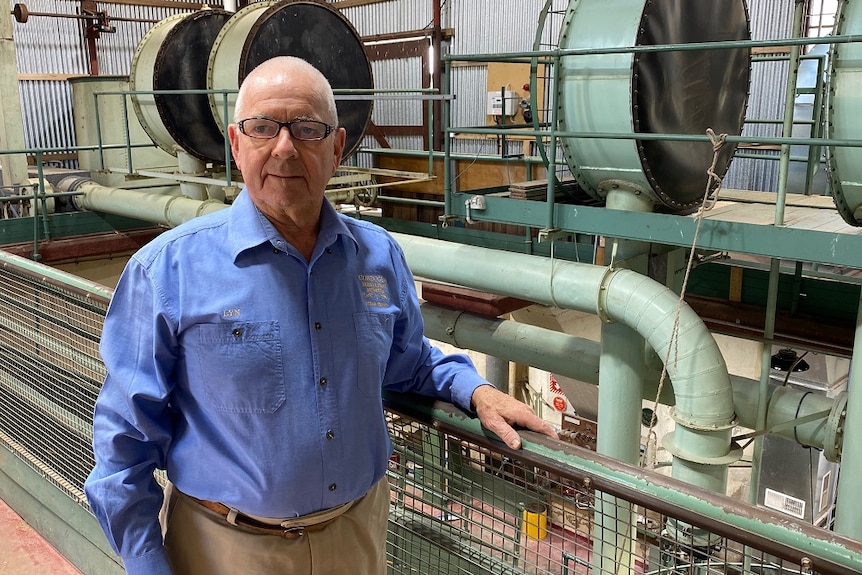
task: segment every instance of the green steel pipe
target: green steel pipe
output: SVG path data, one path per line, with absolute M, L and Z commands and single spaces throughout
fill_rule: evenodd
M 63 191 L 79 191 L 84 193 L 73 198 L 73 202 L 78 209 L 103 212 L 135 218 L 173 227 L 201 215 L 229 207 L 224 203 L 212 200 L 201 201 L 179 196 L 146 193 L 103 186 L 91 180 L 84 178 L 70 177 L 60 181 L 57 187 Z
M 529 63 L 530 58 L 544 58 L 543 63 L 548 63 L 554 58 L 573 56 L 583 56 L 603 54 L 621 54 L 684 51 L 770 47 L 785 47 L 794 45 L 825 44 L 837 44 L 862 42 L 862 34 L 851 34 L 822 37 L 786 38 L 763 40 L 742 40 L 652 45 L 572 49 L 543 51 L 538 50 L 491 54 L 463 55 L 450 55 L 442 57 L 446 63 L 457 62 L 506 62 L 514 60 Z
M 639 459 L 641 415 L 643 404 L 644 339 L 628 325 L 616 322 L 602 324 L 601 331 L 601 352 L 599 364 L 597 452 L 636 466 Z M 634 570 L 635 528 L 634 514 L 631 503 L 601 492 L 596 499 L 596 511 L 594 515 L 592 574 L 597 575 L 613 574 L 622 575 L 630 573 Z
M 799 64 L 800 44 L 795 44 L 790 47 L 789 71 L 786 82 L 785 91 L 785 102 L 782 132 L 783 138 L 792 136 L 794 107 L 793 103 L 795 99 Z M 787 183 L 789 167 L 790 148 L 789 144 L 783 144 L 781 148 L 778 179 L 778 186 L 774 222 L 776 226 L 784 226 L 785 205 L 787 192 Z M 794 11 L 793 32 L 796 37 L 804 35 L 803 28 L 803 22 L 805 7 L 805 2 L 796 2 Z
M 735 424 L 732 391 L 725 363 L 717 344 L 699 317 L 687 306 L 681 306 L 677 321 L 678 296 L 671 290 L 649 278 L 631 271 L 511 253 L 394 233 L 414 272 L 419 276 L 563 308 L 596 314 L 606 321 L 615 320 L 631 327 L 645 338 L 660 357 L 666 357 L 674 327 L 678 323 L 677 352 L 667 367 L 677 400 L 674 417 L 678 424 L 672 437 L 666 438 L 665 446 L 674 455 L 673 474 L 684 476 L 692 483 L 710 489 L 723 491 L 727 465 L 740 456 L 731 448 L 730 431 Z
M 359 154 L 421 158 L 427 158 L 430 154 L 432 158 L 445 158 L 445 152 L 441 151 L 426 151 L 389 148 L 359 148 L 356 153 Z M 511 158 L 506 158 L 499 155 L 479 155 L 479 158 L 484 161 L 503 163 L 511 163 Z M 449 153 L 451 159 L 472 161 L 476 159 L 476 154 L 461 154 Z M 543 160 L 539 156 L 528 157 L 520 157 L 518 161 L 525 161 L 536 164 L 542 164 Z
M 436 207 L 445 207 L 445 202 L 432 200 L 424 200 L 412 198 L 398 197 L 378 195 L 376 199 L 380 201 L 403 204 Z
M 859 479 L 862 475 L 862 364 L 858 359 L 851 363 L 848 385 L 847 411 L 843 437 L 846 454 L 842 459 L 837 495 L 838 507 L 836 513 L 835 532 L 862 541 L 862 516 L 856 499 L 859 495 Z M 860 298 L 857 310 L 854 350 L 862 350 L 862 298 Z
M 692 142 L 711 142 L 708 136 L 694 134 L 630 132 L 610 132 L 549 130 L 545 131 L 523 129 L 519 135 L 566 138 L 591 139 L 661 141 Z M 724 140 L 728 143 L 748 143 L 764 145 L 781 144 L 816 145 L 826 145 L 840 147 L 862 147 L 862 139 L 801 138 L 738 136 L 728 135 Z M 445 128 L 448 134 L 469 134 L 498 135 L 503 132 L 498 128 L 466 127 Z
M 600 346 L 598 342 L 553 330 L 509 320 L 489 319 L 464 312 L 436 306 L 426 302 L 421 305 L 426 335 L 432 339 L 462 348 L 499 356 L 514 362 L 528 365 L 582 382 L 598 385 Z M 770 384 L 767 391 L 766 430 L 780 425 L 772 434 L 808 446 L 823 450 L 829 461 L 841 462 L 842 446 L 834 443 L 844 427 L 844 400 L 776 384 Z M 730 381 L 733 391 L 733 403 L 740 426 L 754 430 L 757 425 L 759 390 L 757 381 L 731 374 Z M 647 365 L 644 369 L 643 399 L 655 400 L 662 369 Z M 783 425 L 790 421 L 830 410 L 829 417 L 792 427 Z M 665 385 L 659 401 L 666 406 L 675 404 L 671 385 Z
M 443 173 L 444 198 L 445 206 L 443 218 L 448 218 L 452 212 L 452 198 L 451 157 L 451 138 L 445 135 L 445 127 L 451 125 L 451 106 L 449 100 L 443 102 L 442 107 L 442 120 L 444 128 Z M 447 94 L 451 93 L 451 84 L 452 80 L 451 65 L 450 61 L 445 61 L 442 79 L 442 91 Z M 442 224 L 446 226 L 448 223 L 445 219 Z
M 596 451 L 636 466 L 640 457 L 641 413 L 643 409 L 644 383 L 644 342 L 642 337 L 629 326 L 616 322 L 602 324 L 601 355 L 599 362 L 598 423 L 599 431 L 597 436 Z
M 601 352 L 599 374 L 597 452 L 636 465 L 639 459 L 641 416 L 643 405 L 644 372 L 646 360 L 644 338 L 630 326 L 617 322 L 604 322 L 601 327 Z M 654 204 L 646 195 L 635 190 L 625 189 L 624 184 L 613 185 L 607 194 L 606 207 L 610 209 L 644 212 L 653 212 Z M 613 238 L 613 253 L 617 261 L 630 260 L 644 254 L 648 249 L 644 242 L 624 240 Z M 646 269 L 635 269 L 640 273 L 645 273 Z
M 546 229 L 551 230 L 556 229 L 555 212 L 555 199 L 556 191 L 555 186 L 557 154 L 548 154 L 547 159 L 546 176 L 547 180 L 546 199 L 546 210 L 547 214 Z M 558 126 L 558 121 L 559 101 L 560 97 L 559 90 L 555 89 L 552 94 L 552 98 L 550 110 L 551 116 L 551 126 Z M 559 86 L 560 70 L 559 63 L 555 61 L 553 68 L 553 86 Z M 558 137 L 551 132 L 549 145 L 551 150 L 558 150 Z
M 645 360 L 645 340 L 631 326 L 617 322 L 604 322 L 601 327 L 601 353 L 599 364 L 597 452 L 636 466 L 640 458 L 641 432 L 641 416 L 643 405 Z M 600 494 L 596 501 L 596 510 L 593 529 L 593 575 L 629 574 L 635 568 L 634 559 L 636 524 L 631 503 L 606 494 Z M 611 187 L 606 198 L 607 209 L 644 212 L 652 212 L 655 204 L 646 196 L 622 183 Z M 648 251 L 647 243 L 613 238 L 613 254 L 620 261 L 641 256 Z M 645 273 L 645 264 L 637 272 Z
M 429 338 L 461 348 L 494 355 L 596 386 L 599 381 L 600 343 L 591 340 L 540 327 L 508 320 L 490 319 L 438 306 L 425 302 L 421 307 L 426 334 Z M 823 449 L 828 460 L 838 462 L 841 458 L 841 445 L 833 443 L 835 438 L 840 437 L 845 421 L 843 400 L 771 383 L 767 393 L 768 409 L 766 419 L 766 430 L 791 421 L 829 410 L 830 417 L 792 427 L 782 426 L 769 433 L 795 441 L 802 445 Z M 733 392 L 734 406 L 741 427 L 755 429 L 757 424 L 759 391 L 758 381 L 732 375 L 730 379 Z M 644 373 L 645 386 L 642 398 L 654 401 L 662 368 L 646 365 Z M 674 399 L 671 385 L 665 385 L 659 400 L 663 405 L 673 405 Z
M 24 273 L 30 277 L 43 280 L 86 295 L 106 305 L 110 300 L 113 290 L 104 286 L 58 269 L 0 250 L 0 268 L 13 270 Z
M 756 404 L 757 408 L 757 415 L 754 430 L 759 431 L 766 429 L 767 419 L 769 383 L 769 374 L 771 367 L 771 341 L 773 340 L 777 310 L 778 288 L 780 272 L 780 260 L 773 258 L 770 262 L 769 278 L 767 292 L 767 303 L 764 330 L 764 344 L 761 354 L 761 372 L 759 382 L 759 392 Z M 760 471 L 762 459 L 763 437 L 759 436 L 755 439 L 750 481 L 749 502 L 756 505 L 759 485 Z

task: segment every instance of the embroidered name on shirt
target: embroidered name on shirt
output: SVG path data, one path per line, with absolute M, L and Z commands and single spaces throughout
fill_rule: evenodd
M 240 316 L 241 314 L 240 309 L 236 308 L 235 309 L 231 309 L 223 310 L 222 315 L 223 318 L 236 317 Z
M 388 287 L 384 277 L 379 275 L 359 275 L 358 277 L 363 289 L 363 297 L 367 306 L 372 307 L 388 307 L 390 302 Z

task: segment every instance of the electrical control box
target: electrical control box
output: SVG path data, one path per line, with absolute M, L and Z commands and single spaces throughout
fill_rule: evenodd
M 513 91 L 505 90 L 507 91 L 496 91 L 488 92 L 487 97 L 487 110 L 486 114 L 492 116 L 500 116 L 504 115 L 504 106 L 505 108 L 505 115 L 509 116 L 513 116 L 517 113 L 520 99 L 518 94 Z

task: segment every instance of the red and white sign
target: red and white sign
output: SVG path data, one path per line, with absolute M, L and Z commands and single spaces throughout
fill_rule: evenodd
M 564 395 L 562 388 L 559 385 L 556 379 L 553 374 L 549 374 L 549 388 L 551 392 L 560 395 Z

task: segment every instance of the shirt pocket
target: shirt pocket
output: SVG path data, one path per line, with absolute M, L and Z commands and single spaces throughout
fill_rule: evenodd
M 357 343 L 357 384 L 360 391 L 367 395 L 377 397 L 382 396 L 382 385 L 392 347 L 394 318 L 389 314 L 364 312 L 353 314 Z
M 278 321 L 263 322 L 243 322 L 216 324 L 203 324 L 198 326 L 199 338 L 197 353 L 198 366 L 202 377 L 202 385 L 210 405 L 218 411 L 236 413 L 273 413 L 286 401 L 286 394 L 281 344 Z

